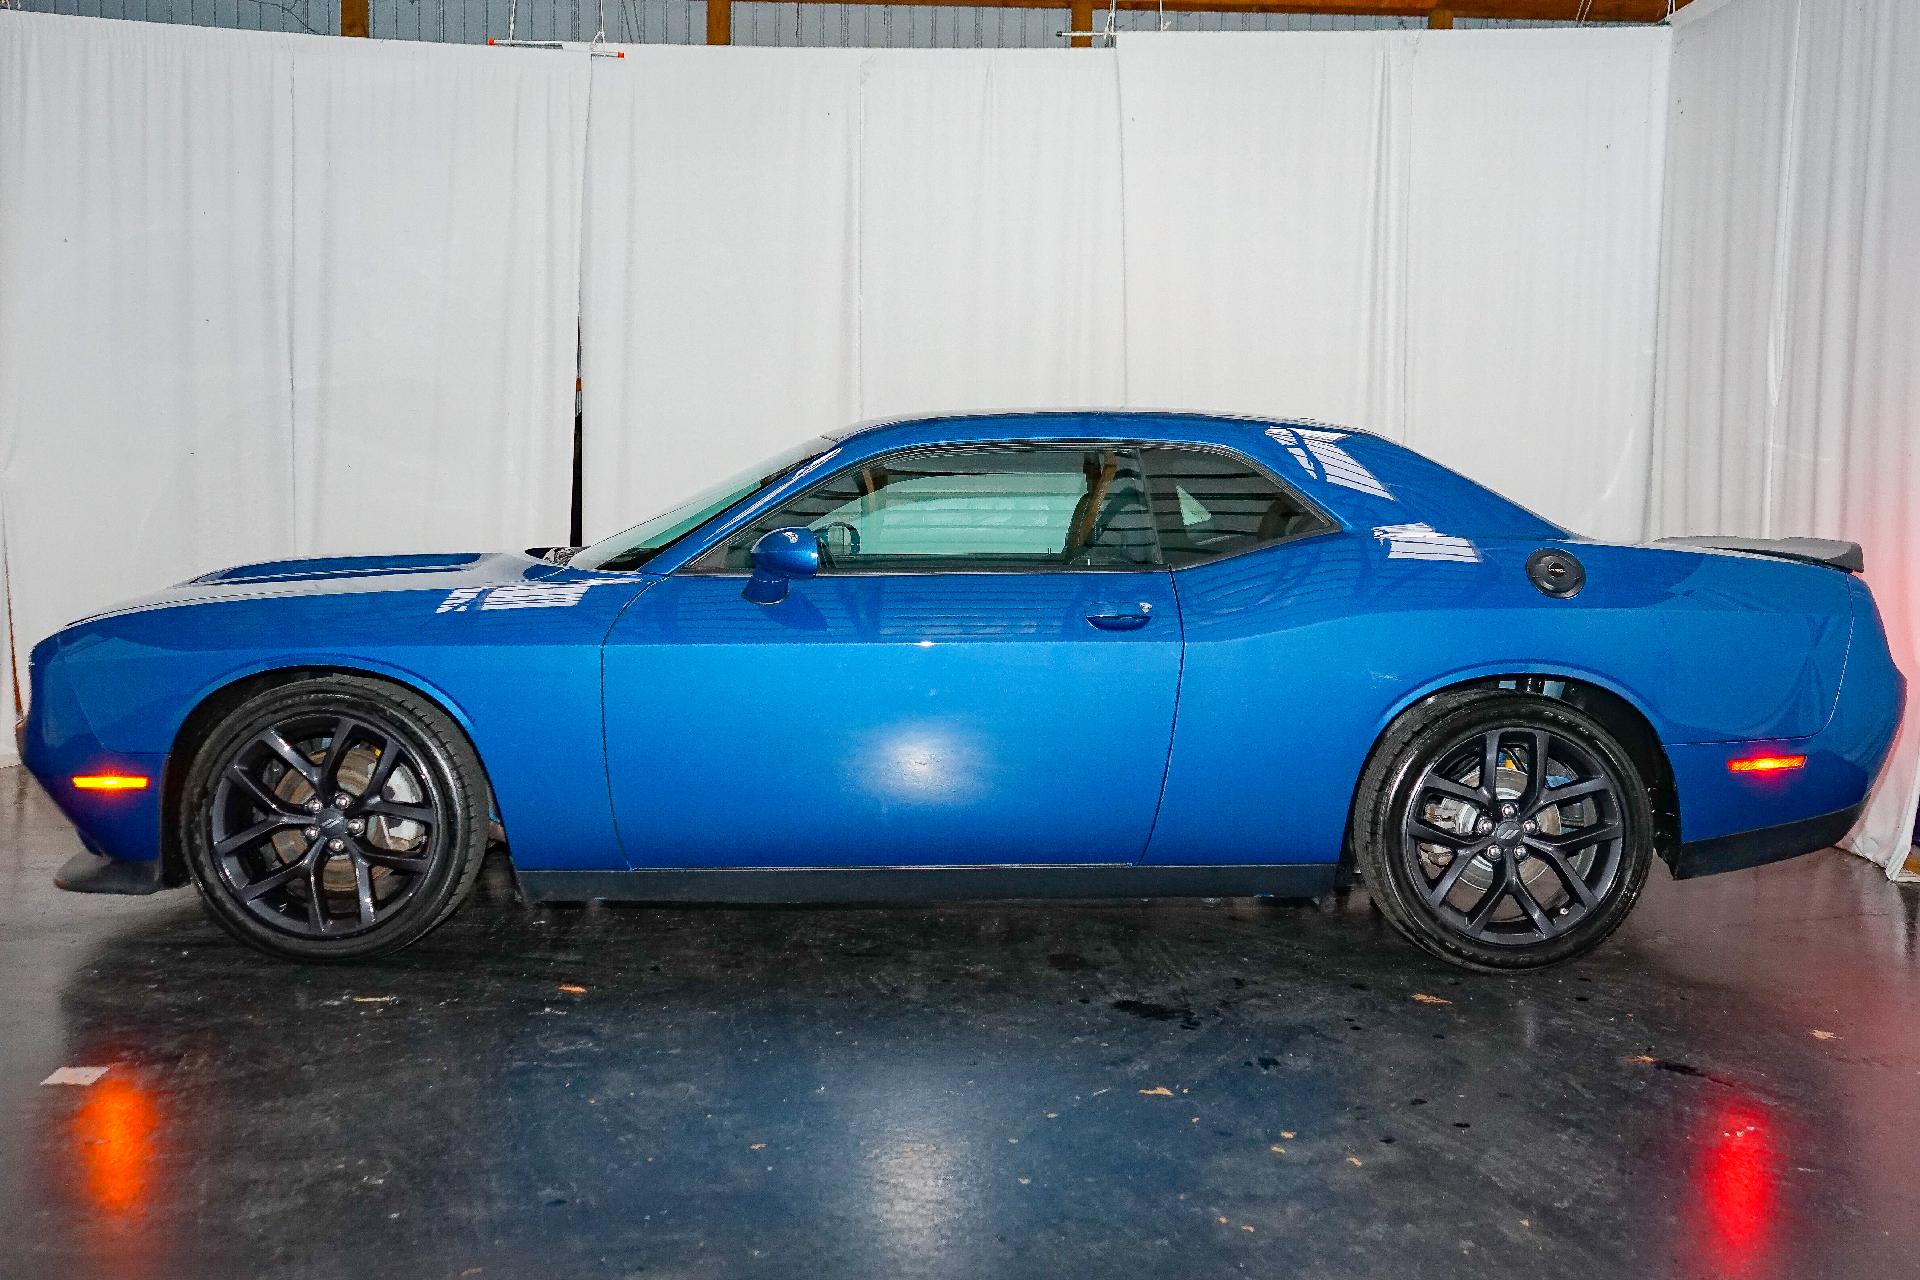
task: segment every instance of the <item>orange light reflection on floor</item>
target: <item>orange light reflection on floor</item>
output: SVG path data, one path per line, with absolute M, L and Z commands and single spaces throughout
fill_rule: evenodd
M 152 1097 L 137 1081 L 110 1073 L 98 1083 L 88 1088 L 86 1100 L 74 1115 L 73 1128 L 79 1159 L 86 1171 L 85 1190 L 94 1207 L 106 1215 L 123 1216 L 137 1214 L 146 1203 L 158 1129 L 157 1107 Z

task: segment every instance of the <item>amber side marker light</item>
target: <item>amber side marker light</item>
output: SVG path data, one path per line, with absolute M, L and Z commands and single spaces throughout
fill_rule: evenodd
M 111 774 L 75 775 L 71 780 L 75 788 L 81 790 L 104 791 L 143 790 L 148 788 L 150 780 L 147 776 Z
M 1730 760 L 1727 766 L 1730 771 L 1736 773 L 1769 773 L 1795 770 L 1803 767 L 1807 761 L 1805 755 L 1769 755 Z

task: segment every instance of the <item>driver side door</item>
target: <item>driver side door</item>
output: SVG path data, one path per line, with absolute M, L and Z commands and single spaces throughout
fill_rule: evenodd
M 979 445 L 910 450 L 851 464 L 747 524 L 639 597 L 612 630 L 605 648 L 606 730 L 611 789 L 625 853 L 632 867 L 855 867 L 1131 863 L 1141 856 L 1153 824 L 1168 759 L 1181 654 L 1180 622 L 1169 574 L 1161 564 L 1136 452 L 1123 447 Z M 819 575 L 794 580 L 779 602 L 760 606 L 742 597 L 753 542 L 770 528 L 810 527 L 823 544 Z

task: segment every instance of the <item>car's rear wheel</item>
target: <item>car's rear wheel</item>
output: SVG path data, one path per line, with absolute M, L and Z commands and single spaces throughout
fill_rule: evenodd
M 1411 711 L 1389 731 L 1374 754 L 1359 789 L 1354 827 L 1355 863 L 1386 920 L 1422 949 L 1463 967 L 1495 972 L 1541 968 L 1591 951 L 1620 925 L 1638 897 L 1651 863 L 1653 822 L 1646 786 L 1627 751 L 1599 721 L 1563 701 L 1509 691 L 1471 690 L 1442 695 Z
M 420 939 L 450 915 L 472 888 L 484 859 L 488 833 L 487 792 L 479 761 L 460 729 L 440 708 L 409 690 L 370 678 L 330 675 L 296 678 L 252 697 L 220 720 L 195 751 L 183 783 L 178 816 L 186 864 L 210 915 L 237 938 L 276 956 L 315 961 L 347 960 L 389 953 Z

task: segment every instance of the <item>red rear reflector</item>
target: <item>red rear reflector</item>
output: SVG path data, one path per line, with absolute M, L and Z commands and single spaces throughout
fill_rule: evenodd
M 77 789 L 103 791 L 140 790 L 148 788 L 150 778 L 138 775 L 99 774 L 74 776 L 71 781 Z
M 1798 769 L 1806 765 L 1805 755 L 1769 755 L 1730 760 L 1727 766 L 1732 773 L 1767 773 Z

